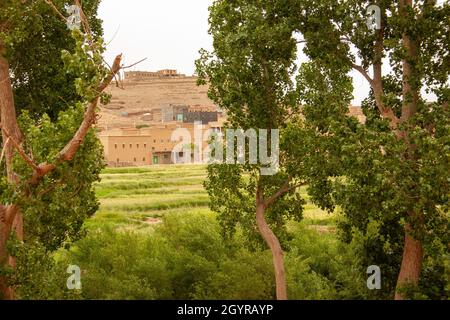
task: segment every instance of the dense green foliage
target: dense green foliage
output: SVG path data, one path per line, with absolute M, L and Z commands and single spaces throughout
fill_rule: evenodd
M 164 219 L 164 223 L 156 227 L 154 232 L 146 233 L 131 231 L 119 231 L 106 227 L 91 229 L 88 236 L 78 242 L 70 250 L 58 254 L 57 263 L 35 274 L 35 278 L 25 278 L 27 281 L 21 293 L 23 298 L 43 299 L 66 298 L 95 299 L 274 299 L 275 292 L 270 254 L 268 251 L 250 251 L 242 245 L 244 241 L 240 232 L 231 241 L 223 241 L 220 232 L 220 227 L 212 213 L 202 214 L 192 213 L 188 215 L 180 214 L 169 214 Z M 354 259 L 352 251 L 339 246 L 333 235 L 319 234 L 301 224 L 293 225 L 294 235 L 290 245 L 295 248 L 286 258 L 290 296 L 294 299 L 360 299 L 370 297 L 370 292 L 365 286 L 364 274 L 351 267 Z M 64 287 L 68 276 L 63 267 L 71 264 L 79 265 L 82 269 L 82 292 L 71 292 Z M 44 282 L 46 286 L 39 286 L 40 281 Z
M 287 138 L 284 131 L 290 119 L 300 121 L 298 117 L 299 105 L 293 79 L 296 70 L 295 63 L 296 43 L 289 29 L 288 21 L 275 15 L 271 3 L 250 1 L 216 1 L 210 8 L 210 30 L 214 43 L 214 52 L 201 51 L 201 57 L 197 62 L 197 70 L 200 84 L 210 83 L 208 96 L 228 114 L 228 127 L 233 129 L 254 130 L 264 129 L 269 131 L 267 142 L 269 153 L 274 153 L 276 149 L 271 146 L 271 130 L 280 130 L 281 139 L 278 162 L 279 170 L 272 175 L 262 175 L 260 171 L 266 166 L 261 163 L 261 156 L 257 165 L 249 162 L 249 152 L 259 152 L 261 147 L 253 146 L 246 140 L 244 163 L 236 165 L 224 164 L 211 164 L 208 168 L 208 178 L 205 185 L 211 200 L 211 209 L 218 213 L 225 235 L 232 235 L 238 225 L 243 226 L 246 235 L 252 245 L 263 238 L 258 233 L 255 216 L 257 188 L 261 188 L 264 198 L 268 199 L 287 183 L 293 186 L 305 182 L 304 168 L 293 165 L 292 151 L 299 147 L 304 153 L 307 138 L 303 137 L 295 142 Z M 290 219 L 301 220 L 304 201 L 295 192 L 293 188 L 284 194 L 272 205 L 266 208 L 265 219 L 282 243 L 289 238 L 286 228 L 286 221 Z M 224 139 L 230 139 L 225 134 Z
M 99 174 L 104 165 L 103 156 L 103 147 L 92 129 L 74 159 L 58 167 L 56 171 L 44 179 L 37 188 L 30 188 L 25 185 L 22 187 L 31 193 L 18 199 L 25 218 L 25 229 L 28 240 L 38 240 L 50 250 L 55 250 L 63 244 L 79 238 L 81 228 L 85 219 L 93 215 L 98 210 L 98 203 L 94 190 L 93 183 L 99 180 Z M 80 105 L 74 108 L 69 108 L 66 112 L 61 112 L 57 122 L 53 122 L 45 116 L 36 124 L 26 113 L 21 116 L 21 126 L 29 146 L 33 151 L 35 159 L 41 162 L 51 158 L 64 147 L 78 128 L 84 115 L 84 108 Z M 25 176 L 30 173 L 28 167 L 23 167 L 18 159 L 18 172 Z
M 402 14 L 396 1 L 381 1 L 383 34 L 367 29 L 365 11 L 369 1 L 300 0 L 261 1 L 257 0 L 216 0 L 211 8 L 210 29 L 214 42 L 214 52 L 202 51 L 196 67 L 202 83 L 210 82 L 209 97 L 229 114 L 229 127 L 248 129 L 281 129 L 280 171 L 272 176 L 260 176 L 260 165 L 208 165 L 206 182 L 203 167 L 182 169 L 108 169 L 97 185 L 101 208 L 97 216 L 88 220 L 100 207 L 93 188 L 103 166 L 101 146 L 92 129 L 73 160 L 62 164 L 35 187 L 27 184 L 33 172 L 18 155 L 13 168 L 23 182 L 17 186 L 8 185 L 4 177 L 0 182 L 0 201 L 20 205 L 25 221 L 25 243 L 9 240 L 8 252 L 17 258 L 17 271 L 0 269 L 0 275 L 6 273 L 21 299 L 271 299 L 276 298 L 271 254 L 261 243 L 255 221 L 255 193 L 259 186 L 267 198 L 286 184 L 308 184 L 307 190 L 294 187 L 267 208 L 265 218 L 281 241 L 284 250 L 289 299 L 391 299 L 395 291 L 404 247 L 405 224 L 412 226 L 413 236 L 423 244 L 424 259 L 418 288 L 408 288 L 405 297 L 420 299 L 448 299 L 450 287 L 449 230 L 450 188 L 449 30 L 450 4 L 436 5 L 435 1 L 416 1 L 416 6 Z M 24 148 L 38 163 L 54 161 L 57 154 L 71 138 L 82 120 L 87 102 L 97 95 L 97 85 L 107 74 L 102 61 L 101 27 L 95 16 L 99 1 L 86 1 L 85 6 L 94 31 L 93 39 L 74 30 L 71 37 L 66 27 L 44 1 L 4 0 L 0 5 L 0 38 L 10 62 L 21 128 L 24 134 Z M 357 62 L 364 72 L 383 58 L 389 61 L 392 70 L 382 78 L 382 109 L 374 88 L 362 105 L 368 121 L 363 125 L 347 115 L 353 88 L 349 72 Z M 402 86 L 405 57 L 412 70 L 412 79 L 408 79 L 413 91 L 427 90 L 436 94 L 437 102 L 429 103 L 419 95 L 412 117 L 402 118 L 413 97 L 405 96 Z M 71 291 L 66 288 L 67 265 L 79 265 L 82 270 L 82 291 Z M 369 291 L 366 286 L 366 267 L 377 264 L 382 270 L 382 290 Z M 323 229 L 307 214 L 314 204 L 338 217 L 321 221 Z M 311 60 L 299 66 L 295 64 L 298 34 L 304 38 L 305 52 Z M 409 58 L 403 45 L 405 34 L 418 42 L 417 55 Z M 396 130 L 383 117 L 389 108 L 400 120 Z M 62 12 L 66 1 L 54 1 Z M 374 51 L 381 40 L 381 54 Z M 207 191 L 199 189 L 203 181 Z
M 14 27 L 8 26 L 3 33 L 0 26 L 0 35 L 8 48 L 8 58 L 12 71 L 12 80 L 15 98 L 15 103 L 17 111 L 27 110 L 33 118 L 37 118 L 46 113 L 52 120 L 56 120 L 59 113 L 83 99 L 81 95 L 77 94 L 75 87 L 76 75 L 67 73 L 61 58 L 61 50 L 74 51 L 76 46 L 75 38 L 71 37 L 66 24 L 45 1 L 28 1 L 28 4 L 22 4 L 21 1 L 10 0 L 1 2 L 0 8 L 0 21 L 15 21 Z M 95 37 L 100 38 L 102 34 L 101 20 L 97 19 L 97 12 L 100 0 L 83 1 L 83 8 Z M 66 0 L 52 1 L 62 14 L 67 15 L 63 6 L 73 2 Z M 26 21 L 19 25 L 18 21 Z
M 98 95 L 97 88 L 108 72 L 102 61 L 103 46 L 100 21 L 95 17 L 99 1 L 84 1 L 85 11 L 92 28 L 92 35 L 77 30 L 70 32 L 65 23 L 45 1 L 5 1 L 0 6 L 0 41 L 6 48 L 6 57 L 10 64 L 12 80 L 19 125 L 23 134 L 23 147 L 36 163 L 55 163 L 58 154 L 71 140 L 82 122 L 85 114 L 87 104 Z M 0 193 L 1 203 L 13 203 L 19 205 L 24 218 L 25 243 L 17 243 L 12 238 L 9 247 L 9 252 L 17 257 L 18 261 L 17 273 L 23 276 L 13 275 L 13 284 L 20 286 L 33 277 L 33 273 L 27 275 L 23 270 L 33 270 L 40 274 L 45 274 L 44 270 L 40 270 L 40 266 L 52 265 L 51 252 L 78 239 L 83 235 L 82 228 L 84 221 L 98 210 L 98 203 L 92 184 L 99 179 L 99 173 L 104 166 L 103 155 L 103 147 L 96 136 L 95 131 L 91 129 L 72 160 L 58 164 L 55 170 L 45 177 L 35 186 L 30 183 L 34 170 L 17 154 L 15 158 L 14 169 L 21 182 L 17 185 L 8 185 L 3 176 Z M 73 3 L 69 1 L 55 1 L 56 7 L 65 14 L 64 5 Z M 102 95 L 102 101 L 106 102 L 108 97 Z
M 237 227 L 235 236 L 224 241 L 217 216 L 208 211 L 208 201 L 203 200 L 207 193 L 200 187 L 206 176 L 205 166 L 163 166 L 148 168 L 112 168 L 103 170 L 102 181 L 95 186 L 101 202 L 100 211 L 86 222 L 87 237 L 76 242 L 66 250 L 60 250 L 42 265 L 20 262 L 16 280 L 20 285 L 20 297 L 27 299 L 185 299 L 274 299 L 275 293 L 270 253 L 259 247 L 249 249 L 244 228 Z M 286 265 L 289 296 L 293 299 L 373 299 L 382 298 L 377 290 L 368 290 L 366 286 L 366 270 L 361 269 L 366 236 L 355 229 L 351 244 L 345 244 L 338 240 L 335 224 L 346 218 L 335 214 L 331 217 L 307 201 L 302 222 L 288 222 L 290 238 L 284 242 L 290 249 L 286 256 Z M 66 270 L 69 265 L 79 265 L 82 270 L 82 291 L 71 291 L 66 288 L 67 275 Z M 34 255 L 21 254 L 21 260 L 33 262 Z M 370 228 L 370 238 L 377 239 L 376 228 Z M 301 188 L 300 192 L 303 198 L 308 199 L 305 188 Z
M 294 29 L 302 34 L 306 42 L 305 53 L 320 67 L 314 71 L 321 74 L 334 73 L 347 74 L 353 63 L 360 64 L 365 71 L 381 62 L 376 40 L 382 43 L 381 55 L 386 58 L 392 69 L 384 74 L 382 79 L 384 108 L 390 108 L 400 120 L 399 130 L 408 137 L 400 140 L 376 105 L 374 89 L 362 105 L 368 119 L 365 125 L 350 125 L 343 123 L 331 130 L 332 135 L 342 136 L 338 149 L 331 150 L 338 159 L 336 174 L 342 178 L 329 180 L 332 187 L 326 190 L 332 197 L 334 203 L 342 208 L 346 218 L 340 225 L 343 240 L 348 242 L 357 235 L 361 246 L 361 270 L 372 264 L 380 265 L 384 275 L 384 289 L 379 295 L 388 299 L 394 292 L 403 252 L 404 228 L 406 222 L 414 227 L 413 237 L 422 241 L 425 253 L 423 270 L 416 298 L 444 299 L 447 295 L 445 288 L 448 278 L 444 277 L 445 260 L 448 259 L 450 186 L 450 118 L 448 81 L 449 77 L 449 32 L 450 6 L 446 3 L 439 5 L 432 1 L 414 1 L 414 8 L 403 15 L 396 1 L 378 1 L 382 15 L 382 31 L 369 30 L 366 25 L 366 7 L 373 2 L 365 1 L 353 1 L 339 2 L 326 1 L 291 1 L 298 23 Z M 429 104 L 419 93 L 416 110 L 412 109 L 412 117 L 407 119 L 407 106 L 414 98 L 410 95 L 405 96 L 402 87 L 405 58 L 411 65 L 411 78 L 407 80 L 413 90 L 436 93 L 437 101 Z M 404 33 L 419 43 L 416 57 L 409 56 L 404 47 Z M 306 86 L 317 95 L 324 95 L 324 89 L 311 82 Z M 326 106 L 319 100 L 305 103 L 322 111 Z M 342 83 L 335 83 L 334 88 L 340 87 Z
M 283 0 L 270 2 L 252 1 L 215 1 L 210 10 L 210 32 L 214 40 L 214 52 L 201 51 L 202 57 L 197 63 L 198 72 L 203 81 L 211 81 L 210 97 L 229 113 L 231 127 L 277 127 L 282 129 L 281 174 L 266 180 L 268 186 L 279 186 L 288 174 L 307 182 L 312 200 L 325 209 L 332 210 L 339 205 L 346 217 L 339 223 L 342 241 L 360 243 L 358 266 L 361 272 L 374 263 L 383 269 L 383 289 L 378 292 L 380 299 L 393 297 L 402 258 L 406 223 L 414 230 L 412 236 L 422 242 L 425 254 L 422 276 L 414 297 L 446 299 L 445 287 L 449 280 L 444 277 L 449 241 L 450 150 L 449 67 L 449 5 L 426 1 L 415 1 L 415 6 L 402 12 L 397 1 L 380 1 L 382 30 L 374 32 L 367 27 L 366 9 L 370 1 Z M 212 209 L 218 212 L 226 231 L 239 223 L 254 231 L 252 219 L 254 191 L 259 182 L 253 176 L 252 167 L 232 167 L 224 165 L 210 165 L 207 186 L 212 202 Z M 375 107 L 374 90 L 363 106 L 368 122 L 363 125 L 345 115 L 352 98 L 353 85 L 348 73 L 356 64 L 370 78 L 369 67 L 376 71 L 384 57 L 390 65 L 391 71 L 382 75 L 382 91 L 378 102 L 379 108 Z M 267 218 L 282 240 L 288 237 L 280 231 L 283 215 L 290 218 L 300 216 L 301 199 L 295 199 L 276 213 L 268 209 Z M 300 37 L 310 61 L 299 68 L 296 92 L 291 79 L 296 70 L 294 62 L 296 37 Z M 402 88 L 405 60 L 411 65 L 411 75 L 406 81 L 412 91 L 418 91 L 417 110 L 409 105 L 414 98 Z M 404 46 L 404 34 L 418 43 L 417 56 L 408 56 Z M 400 120 L 396 132 L 380 113 L 390 109 Z M 423 90 L 435 93 L 438 99 L 430 104 L 419 94 Z

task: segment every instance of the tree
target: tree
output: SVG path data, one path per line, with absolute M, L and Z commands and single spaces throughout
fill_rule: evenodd
M 342 162 L 340 174 L 346 178 L 334 180 L 334 199 L 343 209 L 348 220 L 347 229 L 356 228 L 367 235 L 371 229 L 376 229 L 377 243 L 365 252 L 377 262 L 375 251 L 388 258 L 387 266 L 394 269 L 398 275 L 395 292 L 396 300 L 407 297 L 404 288 L 418 287 L 425 256 L 439 255 L 441 261 L 448 250 L 448 217 L 450 186 L 450 155 L 449 151 L 450 115 L 448 105 L 450 91 L 448 87 L 449 71 L 449 19 L 450 7 L 448 3 L 439 5 L 434 1 L 375 1 L 381 12 L 380 28 L 375 30 L 368 28 L 366 10 L 371 3 L 367 1 L 326 1 L 294 0 L 289 2 L 292 10 L 292 21 L 299 21 L 294 29 L 302 34 L 306 44 L 305 51 L 312 60 L 324 66 L 329 70 L 339 70 L 346 74 L 351 67 L 366 79 L 372 90 L 371 98 L 365 102 L 365 110 L 368 120 L 366 126 L 361 126 L 345 136 L 340 155 Z M 423 90 L 435 93 L 438 98 L 433 104 L 425 101 L 422 96 Z M 399 239 L 399 228 L 403 229 L 403 239 Z
M 200 78 L 200 84 L 210 83 L 209 97 L 228 113 L 229 127 L 243 130 L 249 140 L 245 148 L 246 161 L 241 165 L 213 163 L 208 166 L 208 179 L 205 185 L 211 200 L 211 208 L 218 213 L 225 236 L 231 236 L 240 224 L 252 245 L 262 237 L 272 254 L 275 273 L 277 299 L 287 299 L 283 251 L 288 249 L 285 245 L 289 236 L 285 224 L 288 219 L 300 220 L 305 202 L 296 191 L 300 186 L 308 184 L 312 194 L 320 191 L 319 187 L 329 175 L 330 166 L 324 160 L 328 157 L 323 153 L 332 138 L 328 136 L 327 129 L 317 130 L 318 114 L 301 108 L 298 92 L 292 80 L 296 70 L 295 62 L 297 45 L 288 13 L 281 2 L 241 1 L 215 1 L 210 10 L 210 31 L 214 40 L 214 53 L 203 51 L 201 59 L 197 61 L 197 72 Z M 253 129 L 280 130 L 279 161 L 279 171 L 272 175 L 261 174 L 264 164 L 253 164 L 248 160 L 251 154 L 262 149 L 252 139 Z M 341 96 L 331 88 L 330 94 L 324 96 L 324 101 L 330 101 L 330 107 L 338 110 L 344 120 L 350 99 L 348 79 L 341 79 Z M 225 139 L 235 141 L 234 133 L 227 130 Z M 332 210 L 332 204 L 322 201 L 322 205 Z M 273 155 L 278 146 L 272 145 L 269 149 Z M 273 142 L 274 136 L 270 134 L 269 145 Z M 230 149 L 227 144 L 227 158 Z M 322 79 L 325 87 L 327 79 Z M 235 160 L 240 156 L 233 155 Z
M 96 209 L 96 201 L 92 191 L 92 182 L 98 179 L 98 174 L 102 165 L 101 148 L 91 128 L 96 119 L 96 109 L 101 98 L 106 104 L 108 97 L 103 92 L 121 68 L 121 55 L 117 56 L 111 68 L 105 68 L 101 55 L 104 49 L 100 38 L 94 36 L 85 13 L 81 11 L 83 31 L 75 30 L 71 33 L 74 40 L 72 53 L 63 50 L 61 57 L 66 71 L 74 81 L 77 100 L 72 93 L 69 99 L 74 105 L 60 112 L 56 121 L 52 121 L 46 114 L 34 119 L 45 110 L 53 110 L 51 106 L 44 108 L 37 103 L 35 110 L 39 112 L 25 112 L 18 120 L 11 79 L 15 75 L 9 63 L 21 55 L 15 50 L 41 31 L 44 23 L 41 18 L 48 14 L 48 8 L 54 9 L 54 14 L 64 17 L 60 12 L 63 2 L 59 2 L 55 5 L 49 1 L 27 1 L 9 0 L 0 4 L 0 101 L 3 148 L 2 154 L 6 161 L 6 176 L 1 183 L 0 232 L 0 260 L 2 267 L 0 282 L 0 294 L 5 298 L 14 298 L 14 289 L 9 287 L 4 276 L 8 266 L 14 268 L 15 261 L 11 247 L 7 244 L 11 236 L 22 242 L 26 236 L 25 245 L 37 240 L 49 250 L 53 250 L 60 246 L 63 242 L 77 237 L 83 220 Z M 32 66 L 32 76 L 41 64 L 37 60 L 37 66 Z M 32 81 L 23 83 L 19 81 L 21 85 L 34 85 Z M 49 98 L 48 103 L 54 102 L 54 98 Z M 82 8 L 77 0 L 73 3 Z M 62 108 L 60 103 L 54 108 Z

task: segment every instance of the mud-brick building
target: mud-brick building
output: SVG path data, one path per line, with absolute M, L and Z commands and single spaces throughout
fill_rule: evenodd
M 215 122 L 218 121 L 220 113 L 215 106 L 209 106 L 193 105 L 186 109 L 183 110 L 183 122 L 188 123 L 200 122 L 203 124 L 207 124 L 211 122 Z
M 208 132 L 212 131 L 216 132 L 222 130 L 223 121 L 218 121 L 206 125 L 183 123 L 174 123 L 154 126 L 147 128 L 138 129 L 130 128 L 116 129 L 100 132 L 99 138 L 104 147 L 105 158 L 108 166 L 120 167 L 129 166 L 145 166 L 163 164 L 168 164 L 185 163 L 186 157 L 190 157 L 190 161 L 194 161 L 193 157 L 194 149 L 200 150 L 200 144 L 202 149 L 207 147 L 207 141 L 203 138 Z M 186 147 L 185 144 L 189 137 L 191 144 L 188 148 L 192 150 L 192 154 L 185 154 Z M 198 135 L 201 140 L 195 140 Z

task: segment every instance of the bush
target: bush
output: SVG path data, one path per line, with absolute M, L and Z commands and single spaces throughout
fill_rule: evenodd
M 22 292 L 26 292 L 25 298 L 45 299 L 64 298 L 100 299 L 240 299 L 275 299 L 275 282 L 271 255 L 269 250 L 251 250 L 245 246 L 245 238 L 239 230 L 232 239 L 223 240 L 220 227 L 214 215 L 210 213 L 182 214 L 175 214 L 166 215 L 164 222 L 149 232 L 126 231 L 115 229 L 111 226 L 92 228 L 84 239 L 80 240 L 69 250 L 57 252 L 56 262 L 39 271 L 27 270 L 32 274 L 37 272 L 39 281 L 49 274 L 45 290 L 38 290 L 37 281 L 22 282 Z M 334 234 L 321 234 L 309 228 L 303 223 L 294 223 L 292 227 L 292 239 L 288 244 L 290 249 L 286 254 L 286 265 L 289 299 L 360 299 L 369 297 L 364 273 L 354 266 L 356 261 L 353 249 L 338 242 Z M 81 269 L 82 292 L 69 292 L 65 287 L 68 275 L 66 271 L 68 265 L 78 265 Z
M 240 247 L 237 239 L 232 242 L 224 242 L 220 234 L 220 228 L 212 214 L 194 214 L 190 215 L 174 214 L 167 216 L 162 224 L 149 234 L 126 231 L 119 232 L 107 227 L 91 230 L 86 238 L 79 241 L 74 247 L 60 255 L 59 260 L 68 265 L 78 265 L 82 270 L 82 297 L 86 299 L 246 299 L 270 299 L 274 297 L 273 274 L 270 257 L 266 251 L 262 256 L 257 252 L 251 252 Z

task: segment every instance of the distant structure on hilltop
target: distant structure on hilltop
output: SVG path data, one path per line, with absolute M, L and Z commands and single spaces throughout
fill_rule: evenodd
M 141 80 L 146 80 L 164 78 L 183 78 L 187 76 L 184 74 L 180 74 L 176 71 L 178 70 L 168 69 L 164 69 L 155 72 L 145 71 L 133 71 L 125 72 L 125 79 L 128 80 L 138 81 Z

